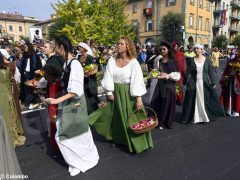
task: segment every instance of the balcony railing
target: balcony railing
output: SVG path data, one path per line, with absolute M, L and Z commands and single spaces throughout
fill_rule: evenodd
M 215 7 L 215 9 L 213 9 L 213 13 L 218 14 L 222 13 L 221 12 L 221 8 L 219 7 Z
M 152 16 L 153 14 L 153 9 L 151 8 L 147 8 L 143 9 L 143 15 L 148 16 Z
M 230 4 L 232 7 L 233 8 L 240 9 L 240 2 L 237 0 L 232 0 L 230 3 Z
M 223 27 L 219 24 L 221 23 L 214 23 L 212 27 L 213 28 L 215 29 Z
M 235 27 L 229 27 L 230 34 L 231 33 L 238 33 L 239 32 L 239 28 Z
M 229 18 L 230 19 L 233 21 L 240 21 L 240 17 L 238 16 L 236 16 L 230 15 Z

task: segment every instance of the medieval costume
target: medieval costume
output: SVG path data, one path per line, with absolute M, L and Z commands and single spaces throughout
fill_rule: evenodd
M 194 123 L 205 122 L 209 122 L 211 118 L 220 117 L 225 115 L 222 107 L 221 106 L 219 98 L 214 88 L 216 83 L 210 60 L 206 59 L 201 63 L 197 63 L 195 59 L 191 61 L 187 69 L 185 77 L 185 84 L 187 85 L 183 104 L 182 115 L 182 123 L 188 123 L 192 122 Z
M 63 70 L 63 59 L 58 56 L 54 55 L 52 55 L 47 59 L 46 64 L 43 68 L 46 74 L 45 76 L 48 82 L 47 85 L 48 93 L 47 97 L 52 98 L 57 98 L 61 96 L 62 94 L 62 89 L 61 78 L 60 80 Z M 55 122 L 55 118 L 57 115 L 57 108 L 58 106 L 54 104 L 50 104 L 48 107 L 48 109 L 50 120 L 50 144 L 53 149 L 55 152 L 58 151 L 58 147 L 56 141 L 55 142 L 56 127 Z
M 239 57 L 237 57 L 228 61 L 225 68 L 220 81 L 222 91 L 221 94 L 221 101 L 224 107 L 226 114 L 232 116 L 239 116 L 240 110 L 240 61 Z M 239 64 L 238 70 L 236 70 L 236 65 Z
M 175 58 L 177 65 L 179 73 L 180 71 L 180 75 L 181 75 L 179 80 L 176 85 L 176 99 L 177 103 L 182 104 L 184 96 L 183 85 L 183 79 L 186 69 L 186 59 L 184 55 L 184 53 L 179 50 L 175 50 Z
M 138 122 L 139 119 L 146 118 L 146 114 L 144 110 L 140 111 L 136 114 L 132 112 L 136 110 L 136 97 L 140 97 L 146 93 L 146 90 L 140 65 L 136 59 L 132 59 L 128 64 L 121 68 L 116 65 L 116 61 L 113 57 L 109 59 L 104 77 L 102 81 L 102 86 L 109 96 L 110 95 L 114 94 L 115 99 L 107 104 L 107 105 L 90 114 L 90 118 L 89 123 L 94 126 L 96 130 L 99 134 L 104 136 L 108 140 L 110 140 L 117 144 L 126 145 L 129 152 L 140 153 L 149 148 L 153 147 L 152 137 L 150 132 L 142 134 L 137 134 L 133 133 L 129 127 L 129 121 L 131 120 L 132 123 Z
M 97 79 L 96 74 L 92 74 L 94 75 L 85 76 L 84 79 L 84 91 L 86 99 L 87 105 L 88 114 L 92 113 L 94 111 L 99 108 L 98 107 L 99 99 L 97 95 Z M 83 69 L 86 65 L 87 66 L 94 63 L 94 60 L 92 56 L 88 55 L 85 61 L 83 62 L 80 61 L 82 65 Z
M 0 113 L 0 116 L 0 156 L 0 169 L 1 175 L 15 175 L 21 176 L 22 174 L 18 161 L 15 151 L 14 151 L 12 143 L 10 139 L 8 130 L 6 126 L 5 121 L 1 115 Z M 3 179 L 5 179 L 3 176 L 0 177 Z M 7 179 L 9 178 L 5 178 Z M 19 179 L 21 179 L 20 177 Z
M 180 74 L 178 71 L 177 66 L 175 60 L 170 59 L 168 62 L 163 63 L 161 60 L 162 58 L 157 61 L 157 65 L 154 67 L 158 67 L 157 69 L 161 72 L 162 72 L 166 73 L 170 75 L 170 79 L 153 79 L 151 84 L 150 91 L 150 102 L 150 107 L 155 110 L 156 113 L 160 122 L 159 125 L 160 128 L 164 127 L 169 128 L 173 127 L 172 126 L 172 122 L 173 122 L 175 118 L 176 96 L 176 83 L 180 78 Z
M 14 89 L 12 85 L 12 80 L 11 82 L 12 77 L 10 72 L 9 69 L 0 69 L 0 113 L 1 111 L 3 117 L 6 122 L 6 125 L 10 136 L 14 146 L 19 146 L 24 144 L 26 139 L 24 135 L 22 134 L 24 134 L 19 114 L 17 110 L 17 106 L 14 97 Z
M 98 163 L 99 157 L 97 149 L 93 141 L 92 134 L 87 122 L 88 118 L 86 102 L 84 94 L 83 86 L 84 76 L 83 69 L 81 65 L 77 59 L 67 60 L 64 66 L 64 74 L 62 79 L 63 87 L 63 94 L 73 93 L 77 95 L 72 98 L 66 100 L 59 104 L 58 108 L 58 119 L 56 123 L 57 130 L 56 135 L 56 140 L 60 150 L 66 162 L 69 166 L 69 171 L 71 175 L 75 175 L 80 172 L 84 172 L 93 167 Z M 72 173 L 75 171 L 79 171 L 78 173 Z

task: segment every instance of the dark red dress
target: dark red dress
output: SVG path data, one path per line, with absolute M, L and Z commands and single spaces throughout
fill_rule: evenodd
M 184 96 L 183 87 L 182 89 L 183 85 L 183 78 L 186 71 L 186 60 L 183 52 L 182 52 L 178 50 L 176 51 L 175 52 L 175 57 L 178 68 L 179 71 L 181 76 L 179 81 L 177 82 L 176 86 L 178 86 L 180 91 L 176 92 L 176 102 L 180 104 L 182 104 Z
M 235 112 L 240 113 L 240 72 L 237 72 L 233 69 L 235 69 L 235 65 L 237 62 L 240 63 L 240 60 L 233 59 L 233 60 L 228 61 L 225 68 L 220 81 L 221 87 L 222 88 L 221 97 L 220 95 L 221 102 L 224 107 L 224 108 L 226 112 L 229 108 L 229 104 L 231 109 L 231 110 Z M 230 98 L 231 100 L 231 105 L 230 102 Z
M 50 141 L 51 147 L 52 147 L 54 151 L 59 151 L 58 145 L 57 144 L 55 140 L 56 128 L 55 121 L 56 121 L 58 105 L 52 104 L 48 106 L 49 115 L 50 119 Z M 61 80 L 57 80 L 56 83 L 48 83 L 48 97 L 51 98 L 57 98 L 61 96 L 62 88 L 61 84 Z

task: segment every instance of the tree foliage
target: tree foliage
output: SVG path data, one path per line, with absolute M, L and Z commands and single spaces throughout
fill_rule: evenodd
M 232 44 L 239 47 L 240 45 L 240 35 L 238 35 L 233 39 Z
M 162 37 L 164 37 L 165 40 L 171 42 L 175 41 L 176 42 L 179 44 L 183 43 L 182 42 L 182 27 L 184 23 L 184 18 L 182 14 L 181 13 L 177 13 L 169 12 L 167 15 L 163 16 L 162 21 L 162 25 L 161 29 Z
M 213 41 L 213 44 L 214 46 L 219 48 L 220 49 L 226 49 L 226 48 L 228 44 L 228 40 L 225 36 L 221 35 L 217 36 L 216 36 Z
M 73 44 L 75 45 L 84 40 L 89 39 L 93 39 L 97 43 L 101 43 L 109 45 L 117 42 L 120 37 L 125 35 L 134 38 L 135 34 L 131 25 L 128 21 L 126 15 L 124 15 L 123 11 L 127 1 L 119 0 L 101 0 L 103 1 L 95 0 L 62 0 L 61 2 L 59 1 L 56 5 L 52 5 L 58 17 L 53 24 L 49 29 L 49 37 L 53 38 L 59 35 L 64 34 L 69 37 Z

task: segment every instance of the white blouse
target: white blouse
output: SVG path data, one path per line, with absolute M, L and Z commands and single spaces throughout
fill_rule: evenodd
M 101 83 L 103 88 L 107 93 L 107 95 L 111 95 L 114 91 L 114 83 L 117 83 L 126 84 L 130 83 L 130 95 L 135 97 L 144 95 L 147 91 L 145 86 L 142 72 L 141 67 L 137 59 L 133 59 L 125 66 L 121 68 L 116 65 L 116 61 L 114 57 L 111 57 L 108 62 L 104 76 L 104 77 Z
M 70 93 L 74 93 L 78 95 L 78 97 L 81 97 L 84 93 L 84 87 L 83 89 L 84 81 L 84 72 L 82 67 L 79 61 L 77 60 L 73 60 L 71 64 L 71 70 L 68 85 L 67 91 Z M 64 63 L 64 70 L 66 67 L 66 63 Z M 68 60 L 67 64 L 69 64 L 70 60 Z

